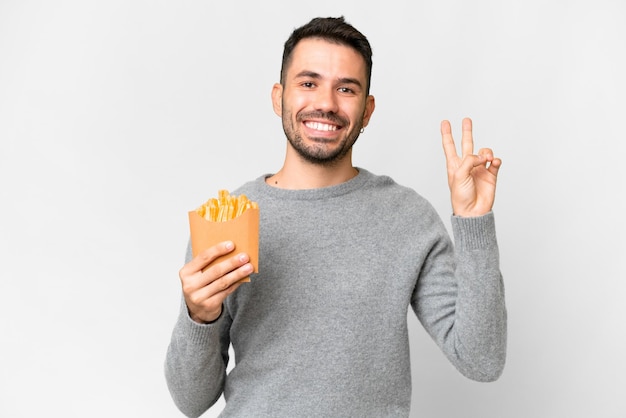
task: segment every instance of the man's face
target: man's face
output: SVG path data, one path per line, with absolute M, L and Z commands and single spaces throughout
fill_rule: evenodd
M 318 164 L 334 164 L 347 155 L 358 138 L 360 129 L 366 126 L 374 109 L 374 98 L 366 95 L 366 69 L 364 59 L 352 48 L 315 38 L 301 40 L 294 49 L 291 62 L 286 72 L 282 85 L 276 84 L 272 93 L 275 112 L 282 117 L 283 129 L 292 148 L 305 160 Z

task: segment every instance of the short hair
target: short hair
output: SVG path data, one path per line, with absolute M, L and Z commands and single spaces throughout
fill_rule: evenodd
M 280 81 L 284 84 L 284 78 L 287 68 L 291 63 L 293 52 L 296 46 L 301 40 L 309 38 L 319 38 L 334 43 L 347 46 L 352 48 L 362 56 L 366 65 L 366 81 L 367 79 L 366 94 L 369 95 L 372 67 L 372 50 L 369 42 L 365 36 L 350 24 L 346 22 L 343 16 L 336 18 L 331 17 L 323 18 L 315 18 L 306 24 L 300 27 L 295 29 L 285 43 L 283 53 L 280 77 Z

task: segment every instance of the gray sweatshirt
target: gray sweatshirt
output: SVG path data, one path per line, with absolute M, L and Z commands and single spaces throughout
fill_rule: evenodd
M 411 388 L 407 311 L 409 306 L 452 364 L 466 377 L 479 381 L 494 381 L 503 371 L 506 351 L 506 311 L 493 214 L 472 218 L 452 217 L 454 247 L 439 216 L 426 200 L 411 189 L 396 184 L 392 179 L 360 169 L 357 177 L 337 186 L 307 190 L 286 190 L 267 186 L 264 175 L 233 192 L 260 203 L 259 273 L 226 299 L 221 317 L 214 323 L 203 325 L 191 321 L 183 302 L 167 353 L 164 372 L 173 400 L 183 413 L 193 418 L 201 415 L 224 393 L 226 404 L 222 417 L 409 417 Z M 235 354 L 235 367 L 226 375 L 230 343 Z

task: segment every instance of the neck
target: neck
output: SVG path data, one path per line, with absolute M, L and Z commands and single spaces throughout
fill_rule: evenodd
M 353 178 L 358 174 L 358 170 L 352 165 L 350 153 L 341 160 L 331 165 L 326 165 L 316 164 L 299 159 L 295 161 L 286 157 L 283 167 L 274 175 L 266 179 L 266 183 L 273 187 L 296 190 L 313 189 L 334 186 L 345 182 Z

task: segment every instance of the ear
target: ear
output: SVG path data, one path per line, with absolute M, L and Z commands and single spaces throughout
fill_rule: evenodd
M 283 88 L 280 83 L 274 83 L 271 94 L 272 99 L 272 103 L 274 111 L 279 117 L 282 117 L 282 102 Z
M 363 127 L 366 127 L 369 123 L 371 117 L 374 111 L 375 107 L 375 100 L 374 96 L 370 95 L 366 98 L 366 100 L 365 109 L 363 117 Z

